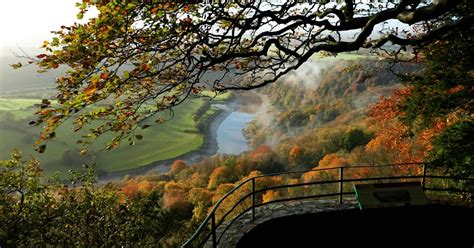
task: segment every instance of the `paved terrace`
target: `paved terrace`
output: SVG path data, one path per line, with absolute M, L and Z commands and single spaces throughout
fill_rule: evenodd
M 342 204 L 338 204 L 337 200 L 318 200 L 314 199 L 297 201 L 275 203 L 259 207 L 255 209 L 255 221 L 252 221 L 251 211 L 249 211 L 236 220 L 223 236 L 219 244 L 219 247 L 236 247 L 238 242 L 244 235 L 248 233 L 258 225 L 273 219 L 288 216 L 308 214 L 312 214 L 321 212 L 341 210 L 358 209 L 357 201 L 353 198 L 351 199 L 345 199 L 346 202 Z M 219 237 L 224 229 L 227 225 L 223 223 L 217 230 L 217 237 Z M 213 247 L 210 240 L 206 243 L 205 247 Z
M 309 200 L 275 203 L 256 208 L 256 219 L 252 222 L 251 211 L 247 212 L 234 222 L 221 239 L 219 247 L 353 247 L 414 247 L 456 247 L 474 247 L 474 236 L 472 232 L 472 226 L 474 222 L 474 208 L 445 205 L 438 202 L 433 202 L 429 205 L 423 206 L 374 209 L 360 211 L 355 200 L 347 198 L 343 205 L 334 200 Z M 217 229 L 217 237 L 219 237 L 226 224 L 224 224 Z M 205 247 L 212 247 L 212 242 L 207 242 Z

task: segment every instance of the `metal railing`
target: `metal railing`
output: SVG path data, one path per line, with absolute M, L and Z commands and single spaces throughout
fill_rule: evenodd
M 345 195 L 355 195 L 353 191 L 345 192 L 344 188 L 349 183 L 383 181 L 391 181 L 395 180 L 400 181 L 415 180 L 420 181 L 423 190 L 428 191 L 439 191 L 469 193 L 474 192 L 449 187 L 441 188 L 427 188 L 427 179 L 433 179 L 461 181 L 474 181 L 474 178 L 466 178 L 446 176 L 427 175 L 427 171 L 428 163 L 403 163 L 401 164 L 395 164 L 372 166 L 361 166 L 339 167 L 319 169 L 294 171 L 261 175 L 250 178 L 243 181 L 228 192 L 218 200 L 208 215 L 188 241 L 183 244 L 182 247 L 201 247 L 211 239 L 212 247 L 216 247 L 229 227 L 240 217 L 251 210 L 252 221 L 256 219 L 255 210 L 258 207 L 279 202 L 319 198 L 334 197 L 338 197 L 338 203 L 343 204 Z M 327 172 L 329 171 L 338 171 L 338 178 L 334 180 L 327 180 L 304 182 L 292 184 L 285 184 L 257 189 L 256 182 L 259 179 L 285 175 L 303 175 L 304 173 L 321 172 Z M 338 184 L 338 192 L 328 193 L 320 193 L 273 200 L 259 203 L 257 200 L 257 196 L 272 190 L 286 189 L 319 185 L 331 185 Z M 348 170 L 373 169 L 372 170 L 388 167 L 399 169 L 406 166 L 422 167 L 415 171 L 416 176 L 408 172 L 407 175 L 367 177 L 361 178 L 344 178 L 344 172 Z M 250 184 L 250 192 L 238 199 L 234 205 L 221 216 L 219 221 L 217 221 L 216 214 L 223 202 L 238 190 Z M 218 237 L 217 230 L 232 213 L 251 196 L 250 207 L 248 207 L 234 217 L 221 232 Z

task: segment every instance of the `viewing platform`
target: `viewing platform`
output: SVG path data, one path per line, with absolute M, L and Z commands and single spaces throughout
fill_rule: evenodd
M 330 243 L 337 247 L 350 247 L 356 244 L 366 247 L 383 247 L 387 245 L 402 247 L 410 247 L 416 245 L 422 247 L 437 247 L 441 244 L 446 244 L 450 247 L 472 247 L 474 240 L 471 227 L 474 222 L 474 210 L 472 200 L 472 184 L 474 178 L 463 178 L 436 174 L 434 170 L 428 170 L 429 164 L 423 163 L 372 166 L 352 166 L 287 172 L 256 176 L 243 181 L 218 200 L 197 230 L 182 247 L 315 247 Z M 286 176 L 290 178 L 298 178 L 306 173 L 322 173 L 324 178 L 301 182 L 297 180 L 289 184 L 283 180 L 281 185 L 266 186 L 266 180 L 279 176 Z M 354 177 L 359 170 L 370 172 L 362 177 Z M 263 197 L 269 193 L 275 197 Z M 381 238 L 384 242 L 378 243 Z
M 269 219 L 256 220 L 255 223 L 250 222 L 246 225 L 241 225 L 240 231 L 238 223 L 234 228 L 228 230 L 228 237 L 223 238 L 219 247 L 352 247 L 357 243 L 356 247 L 471 247 L 474 242 L 474 236 L 472 230 L 472 224 L 474 220 L 474 208 L 470 207 L 439 204 L 432 204 L 421 206 L 399 207 L 359 210 L 355 204 L 332 205 L 304 202 L 300 206 L 295 203 L 291 203 L 295 206 L 284 206 L 280 211 L 276 205 L 275 210 L 269 209 L 265 210 L 273 213 Z M 207 243 L 205 247 L 213 247 Z M 282 213 L 282 217 L 276 217 Z M 233 237 L 231 231 L 235 233 Z
M 248 212 L 235 221 L 222 237 L 222 240 L 218 247 L 252 247 L 252 245 L 244 246 L 248 243 L 255 243 L 264 244 L 267 239 L 261 240 L 254 235 L 260 236 L 260 231 L 271 236 L 270 243 L 278 239 L 272 234 L 275 234 L 272 226 L 272 232 L 263 231 L 261 227 L 267 228 L 268 223 L 272 223 L 279 220 L 283 217 L 286 218 L 293 216 L 303 216 L 320 213 L 328 211 L 353 210 L 358 208 L 357 203 L 354 199 L 346 203 L 340 204 L 333 200 L 306 200 L 287 202 L 282 202 L 260 207 L 255 210 L 256 219 L 252 221 L 252 216 L 251 212 Z M 278 225 L 280 230 L 286 230 L 279 240 L 284 239 L 293 239 L 291 231 L 291 226 L 282 226 Z M 204 247 L 212 247 L 212 241 L 208 240 Z M 218 235 L 221 234 L 224 228 L 219 228 L 217 231 Z M 285 220 L 281 223 L 284 224 Z

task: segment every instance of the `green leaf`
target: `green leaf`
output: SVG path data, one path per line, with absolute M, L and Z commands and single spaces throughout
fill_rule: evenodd
M 79 20 L 83 19 L 84 15 L 83 12 L 79 12 L 76 16 L 78 20 L 79 18 Z
M 53 41 L 52 45 L 55 46 L 59 45 L 59 41 L 60 42 L 58 37 L 54 37 L 53 40 Z
M 124 78 L 129 78 L 130 76 L 130 72 L 128 71 L 124 71 Z
M 22 67 L 22 65 L 19 61 L 19 63 L 9 65 L 14 69 L 17 69 Z
M 136 6 L 136 5 L 132 3 L 128 3 L 130 4 L 127 4 L 126 9 L 130 10 L 135 8 Z

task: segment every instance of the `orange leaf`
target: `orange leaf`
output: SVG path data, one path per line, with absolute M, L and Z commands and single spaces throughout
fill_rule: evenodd
M 108 78 L 108 74 L 106 73 L 102 73 L 100 76 L 101 79 L 106 80 Z

